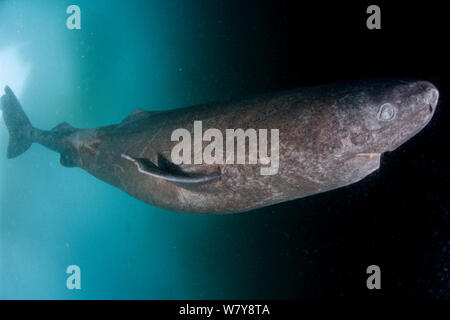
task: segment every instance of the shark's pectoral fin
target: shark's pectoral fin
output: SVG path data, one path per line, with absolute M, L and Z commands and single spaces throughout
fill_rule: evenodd
M 213 173 L 207 174 L 198 174 L 182 172 L 181 170 L 172 170 L 172 168 L 166 165 L 163 167 L 159 167 L 152 162 L 148 159 L 144 158 L 135 158 L 130 156 L 126 154 L 121 154 L 121 157 L 134 163 L 140 173 L 151 176 L 156 178 L 175 183 L 180 184 L 201 184 L 213 181 L 220 179 L 220 172 Z M 177 165 L 172 164 L 173 168 Z

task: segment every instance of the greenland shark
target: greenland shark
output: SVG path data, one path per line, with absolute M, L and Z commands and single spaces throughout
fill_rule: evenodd
M 381 154 L 392 151 L 415 135 L 428 124 L 436 109 L 439 93 L 435 86 L 427 81 L 408 79 L 371 79 L 360 81 L 329 84 L 255 96 L 222 103 L 214 103 L 164 111 L 147 111 L 137 108 L 120 123 L 102 127 L 82 129 L 63 123 L 48 131 L 33 127 L 11 89 L 7 86 L 0 102 L 4 120 L 10 134 L 7 157 L 14 158 L 22 154 L 35 142 L 59 153 L 62 166 L 82 168 L 97 178 L 117 187 L 141 201 L 170 210 L 179 212 L 213 214 L 242 212 L 339 188 L 359 181 L 379 168 Z M 279 163 L 274 174 L 261 175 L 261 169 L 267 167 L 267 162 L 246 163 L 189 161 L 180 163 L 173 160 L 173 148 L 180 142 L 172 140 L 174 131 L 183 127 L 185 133 L 196 135 L 194 123 L 202 120 L 203 127 L 214 128 L 216 134 L 226 134 L 229 129 L 279 130 L 279 141 L 267 141 L 268 150 L 279 155 Z M 245 154 L 245 159 L 250 160 L 250 138 L 247 136 Z M 210 139 L 200 139 L 200 147 L 205 148 L 212 143 Z M 188 150 L 198 148 L 198 142 L 190 141 Z

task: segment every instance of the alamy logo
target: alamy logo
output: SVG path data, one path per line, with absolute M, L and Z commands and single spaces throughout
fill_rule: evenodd
M 375 5 L 371 5 L 367 8 L 366 13 L 371 15 L 367 18 L 366 25 L 369 30 L 380 29 L 381 29 L 381 11 L 379 6 Z
M 190 131 L 186 129 L 180 128 L 173 131 L 171 137 L 171 141 L 180 141 L 173 148 L 171 154 L 172 163 L 178 164 L 192 164 L 192 145 L 193 147 L 193 163 L 198 164 L 258 164 L 264 165 L 260 168 L 260 175 L 273 175 L 278 172 L 279 164 L 279 129 L 270 129 L 270 156 L 268 153 L 268 129 L 248 129 L 244 131 L 243 129 L 225 129 L 225 143 L 221 129 L 210 128 L 203 132 L 202 121 L 194 121 L 194 132 L 193 143 Z M 203 149 L 203 141 L 211 142 Z M 246 141 L 248 141 L 248 153 L 246 153 Z
M 379 266 L 375 265 L 371 265 L 367 267 L 366 273 L 371 275 L 367 278 L 366 285 L 369 290 L 377 289 L 381 289 L 381 270 Z
M 81 11 L 79 6 L 75 5 L 71 5 L 67 7 L 66 12 L 66 13 L 71 15 L 66 19 L 66 25 L 69 30 L 75 30 L 73 29 L 80 30 L 81 28 Z
M 67 279 L 66 282 L 66 287 L 70 290 L 76 289 L 79 290 L 81 289 L 81 270 L 79 266 L 75 265 L 71 265 L 67 267 L 66 272 L 66 273 L 70 275 Z

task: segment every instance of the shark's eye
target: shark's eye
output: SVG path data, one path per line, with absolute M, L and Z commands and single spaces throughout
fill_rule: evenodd
M 396 109 L 395 108 L 392 104 L 388 103 L 384 103 L 380 108 L 377 116 L 380 121 L 387 121 L 391 120 L 395 117 L 395 113 Z

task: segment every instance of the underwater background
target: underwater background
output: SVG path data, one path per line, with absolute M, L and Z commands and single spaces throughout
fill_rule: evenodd
M 0 86 L 11 85 L 34 127 L 47 130 L 66 120 L 75 127 L 95 127 L 119 122 L 134 109 L 161 110 L 326 82 L 383 76 L 414 76 L 432 80 L 441 91 L 441 101 L 433 121 L 417 137 L 395 152 L 384 156 L 380 170 L 357 184 L 327 193 L 242 214 L 228 215 L 194 215 L 171 212 L 145 204 L 77 168 L 65 168 L 59 164 L 59 155 L 39 145 L 34 145 L 17 159 L 6 160 L 8 133 L 2 120 L 0 126 L 0 299 L 266 299 L 375 295 L 450 298 L 449 262 L 448 161 L 441 152 L 448 131 L 444 127 L 448 114 L 445 108 L 447 81 L 439 65 L 448 52 L 437 49 L 430 60 L 430 48 L 408 41 L 427 33 L 426 29 L 406 29 L 393 24 L 394 15 L 386 14 L 386 28 L 396 31 L 392 34 L 382 30 L 374 36 L 365 29 L 365 4 L 344 10 L 351 18 L 342 18 L 322 12 L 319 7 L 298 7 L 282 2 L 275 7 L 263 1 L 237 2 L 188 1 L 50 0 L 0 0 Z M 365 267 L 379 263 L 384 273 L 382 293 L 367 292 Z M 66 8 L 73 3 L 81 8 L 81 30 L 68 30 Z M 66 268 L 74 264 L 81 268 L 81 290 L 68 290 Z M 439 41 L 425 39 L 435 50 Z

